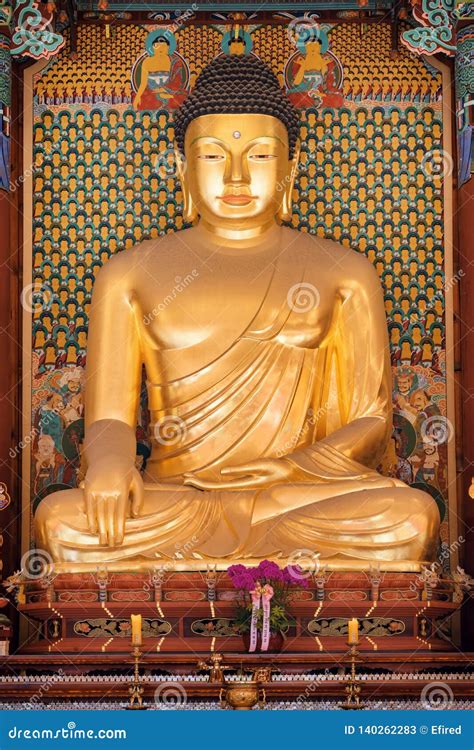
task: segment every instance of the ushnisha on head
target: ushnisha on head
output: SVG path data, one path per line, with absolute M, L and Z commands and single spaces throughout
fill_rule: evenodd
M 210 63 L 199 76 L 191 94 L 174 116 L 178 168 L 183 188 L 186 220 L 193 220 L 199 213 L 202 223 L 210 228 L 220 222 L 237 229 L 245 219 L 245 227 L 275 221 L 276 216 L 287 221 L 291 214 L 291 196 L 298 158 L 299 114 L 282 90 L 274 73 L 259 59 L 253 56 L 237 55 L 226 56 L 222 55 Z
M 257 114 L 273 116 L 282 122 L 288 132 L 289 152 L 290 159 L 294 154 L 299 132 L 299 113 L 282 90 L 276 76 L 259 58 L 252 56 L 227 56 L 221 55 L 213 60 L 202 72 L 197 79 L 194 89 L 185 102 L 174 114 L 176 142 L 180 151 L 184 153 L 186 131 L 191 122 L 198 117 L 215 114 Z

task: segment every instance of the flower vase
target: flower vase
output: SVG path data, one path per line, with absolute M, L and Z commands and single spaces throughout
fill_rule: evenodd
M 261 646 L 262 639 L 260 629 L 257 632 L 257 645 L 255 653 L 280 653 L 283 647 L 285 638 L 284 634 L 280 631 L 270 632 L 269 644 L 267 651 L 262 651 Z M 245 650 L 249 653 L 250 645 L 250 632 L 247 632 L 242 635 Z

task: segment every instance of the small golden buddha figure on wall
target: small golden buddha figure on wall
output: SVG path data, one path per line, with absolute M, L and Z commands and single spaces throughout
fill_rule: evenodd
M 298 115 L 269 69 L 255 56 L 218 56 L 201 74 L 192 93 L 175 116 L 178 167 L 184 196 L 186 221 L 198 220 L 192 228 L 147 241 L 114 256 L 99 273 L 93 292 L 87 353 L 85 458 L 87 469 L 83 488 L 54 493 L 41 502 L 35 517 L 37 540 L 65 570 L 93 569 L 100 563 L 133 570 L 180 555 L 182 566 L 191 570 L 212 561 L 223 567 L 233 561 L 288 557 L 300 549 L 313 550 L 328 564 L 340 568 L 363 568 L 378 560 L 383 570 L 413 570 L 435 557 L 440 515 L 431 496 L 375 471 L 391 433 L 391 383 L 388 339 L 381 286 L 375 270 L 363 255 L 340 244 L 282 226 L 291 216 L 291 199 L 298 158 Z M 135 467 L 135 428 L 143 364 L 146 372 L 153 449 L 142 476 Z

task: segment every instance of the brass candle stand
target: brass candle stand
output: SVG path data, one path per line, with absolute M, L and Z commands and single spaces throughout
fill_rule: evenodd
M 348 644 L 350 649 L 348 653 L 350 660 L 350 666 L 351 668 L 350 675 L 345 688 L 346 696 L 346 701 L 339 706 L 345 710 L 361 710 L 365 708 L 364 703 L 360 700 L 361 686 L 360 681 L 356 673 L 356 663 L 362 661 L 360 654 L 357 648 L 357 644 Z
M 132 656 L 134 660 L 134 666 L 133 681 L 129 688 L 129 692 L 130 696 L 129 703 L 126 710 L 145 710 L 148 708 L 143 703 L 143 697 L 144 689 L 141 683 L 139 671 L 139 666 L 141 654 L 139 646 L 135 645 L 133 649 Z

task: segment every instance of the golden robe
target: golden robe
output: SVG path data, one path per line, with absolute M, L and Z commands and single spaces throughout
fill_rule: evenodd
M 370 264 L 358 254 L 327 241 L 321 241 L 322 252 L 331 254 L 332 263 L 344 257 L 345 269 L 338 287 L 327 284 L 321 260 L 314 253 L 314 238 L 301 236 L 297 252 L 282 252 L 272 264 L 264 292 L 252 307 L 237 298 L 223 335 L 217 336 L 212 324 L 206 337 L 201 326 L 195 343 L 174 348 L 154 345 L 152 326 L 144 327 L 140 294 L 135 292 L 131 326 L 140 340 L 139 359 L 146 367 L 153 450 L 145 471 L 145 503 L 139 518 L 127 518 L 124 544 L 106 548 L 88 531 L 80 489 L 55 494 L 40 505 L 36 522 L 40 538 L 58 561 L 94 563 L 153 559 L 231 560 L 292 556 L 302 550 L 320 554 L 321 559 L 340 563 L 385 561 L 417 563 L 434 559 L 440 515 L 432 497 L 393 478 L 383 477 L 375 470 L 391 432 L 391 381 L 388 342 L 380 282 Z M 291 462 L 296 480 L 263 488 L 200 490 L 183 484 L 184 474 L 222 482 L 221 468 L 245 464 L 261 457 L 272 457 Z M 353 423 L 357 429 L 357 460 L 351 457 L 350 432 L 339 441 L 338 430 Z M 193 303 L 200 279 L 184 291 L 179 304 Z M 371 432 L 376 424 L 377 439 L 359 443 L 366 427 Z M 171 305 L 157 318 L 165 327 L 172 310 Z M 225 274 L 232 275 L 232 259 L 227 262 Z M 107 304 L 115 305 L 113 292 Z

